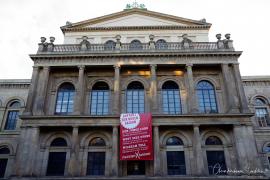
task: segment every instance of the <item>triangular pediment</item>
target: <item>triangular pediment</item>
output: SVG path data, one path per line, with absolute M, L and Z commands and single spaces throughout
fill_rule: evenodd
M 99 28 L 122 27 L 143 27 L 164 26 L 186 26 L 190 27 L 195 26 L 202 26 L 209 27 L 212 25 L 204 21 L 200 21 L 188 19 L 170 15 L 142 9 L 134 8 L 132 9 L 126 10 L 119 12 L 92 19 L 87 20 L 76 23 L 70 23 L 60 28 L 64 31 L 67 30 L 86 28 Z

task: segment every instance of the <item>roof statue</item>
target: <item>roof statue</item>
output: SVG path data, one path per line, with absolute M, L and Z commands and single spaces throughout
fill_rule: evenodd
M 145 5 L 143 4 L 139 4 L 136 0 L 131 4 L 127 4 L 125 9 L 139 8 L 140 9 L 146 9 Z

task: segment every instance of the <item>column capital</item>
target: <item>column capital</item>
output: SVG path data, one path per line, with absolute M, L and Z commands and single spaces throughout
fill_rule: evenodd
M 84 70 L 85 68 L 85 66 L 84 65 L 83 65 L 76 66 L 80 69 L 78 70 Z
M 155 69 L 157 68 L 157 64 L 150 64 L 151 69 L 152 68 L 156 68 Z
M 186 68 L 192 68 L 193 66 L 193 64 L 192 63 L 188 63 L 187 65 L 186 63 Z
M 33 68 L 33 70 L 39 70 L 40 68 L 40 66 L 32 66 Z
M 43 66 L 44 71 L 45 70 L 49 70 L 48 71 L 50 70 L 50 66 Z
M 120 64 L 116 64 L 112 66 L 115 68 L 113 69 L 120 69 L 121 67 L 121 65 Z

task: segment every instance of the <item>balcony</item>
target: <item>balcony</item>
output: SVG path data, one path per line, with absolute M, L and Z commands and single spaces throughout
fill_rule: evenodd
M 155 42 L 153 36 L 150 36 L 150 41 L 147 43 L 142 43 L 136 39 L 130 43 L 121 43 L 119 35 L 116 39 L 116 42 L 110 40 L 110 43 L 98 44 L 92 44 L 88 41 L 88 37 L 84 36 L 82 42 L 78 44 L 53 44 L 54 40 L 54 37 L 50 37 L 50 43 L 45 42 L 47 38 L 41 37 L 41 43 L 39 43 L 39 48 L 36 54 L 57 54 L 80 53 L 129 53 L 153 52 L 192 52 L 215 51 L 234 51 L 233 44 L 232 46 L 232 41 L 228 35 L 225 40 L 221 40 L 219 36 L 217 42 L 193 42 L 185 36 L 183 34 L 183 40 L 180 42 L 167 42 L 163 40 L 162 42 Z

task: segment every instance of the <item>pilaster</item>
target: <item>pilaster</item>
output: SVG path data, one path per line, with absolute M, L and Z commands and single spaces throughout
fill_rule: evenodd
M 120 114 L 120 92 L 121 94 L 120 87 L 120 65 L 114 65 L 114 72 L 115 70 L 114 79 L 114 103 L 113 108 L 114 106 L 113 110 L 114 114 Z
M 227 64 L 223 64 L 221 65 L 222 69 L 222 73 L 224 81 L 225 90 L 226 94 L 227 106 L 227 112 L 230 113 L 239 113 L 239 111 L 236 105 L 236 103 L 234 99 L 235 94 L 234 94 L 232 85 L 233 81 L 232 81 L 230 72 L 229 71 L 229 65 Z
M 71 144 L 72 142 L 71 153 L 70 151 L 71 155 L 69 164 L 68 173 L 69 175 L 74 177 L 75 176 L 79 176 L 80 165 L 79 162 L 78 158 L 79 156 L 79 139 L 78 132 L 79 128 L 77 127 L 73 127 L 72 135 L 72 139 Z
M 238 93 L 240 105 L 241 107 L 241 112 L 244 113 L 249 113 L 250 111 L 248 107 L 248 103 L 246 98 L 244 90 L 243 85 L 241 78 L 239 67 L 239 64 L 232 64 L 233 68 L 235 80 L 236 85 Z
M 204 175 L 206 174 L 203 159 L 203 154 L 201 141 L 202 141 L 200 133 L 199 127 L 198 125 L 194 125 L 193 128 L 194 133 L 193 137 L 194 149 L 193 154 L 194 152 L 195 164 L 196 166 L 195 175 L 200 176 L 200 175 Z
M 186 64 L 187 75 L 188 85 L 188 113 L 197 113 L 198 111 L 197 105 L 196 94 L 194 86 L 193 73 L 192 69 L 193 65 L 191 64 Z
M 84 102 L 83 104 L 84 96 L 84 81 L 85 77 L 84 79 L 85 66 L 78 66 L 79 70 L 78 81 L 77 85 L 77 89 L 76 100 L 75 107 L 74 111 L 76 115 L 82 115 L 84 111 L 84 106 L 83 108 Z
M 158 126 L 154 126 L 154 176 L 161 176 L 161 166 L 160 161 L 161 163 L 160 156 L 160 150 L 159 135 L 159 128 Z
M 118 132 L 118 127 L 116 126 L 113 127 L 112 142 L 112 153 L 111 170 L 111 175 L 114 176 L 118 176 L 118 169 L 119 165 L 118 161 L 119 157 L 119 150 L 118 146 L 119 148 L 118 135 L 119 137 Z
M 156 70 L 157 66 L 156 64 L 152 64 L 150 65 L 151 75 L 151 81 L 150 90 L 151 102 L 151 106 L 152 112 L 157 112 L 158 106 L 157 101 L 158 103 L 157 98 L 157 81 Z

